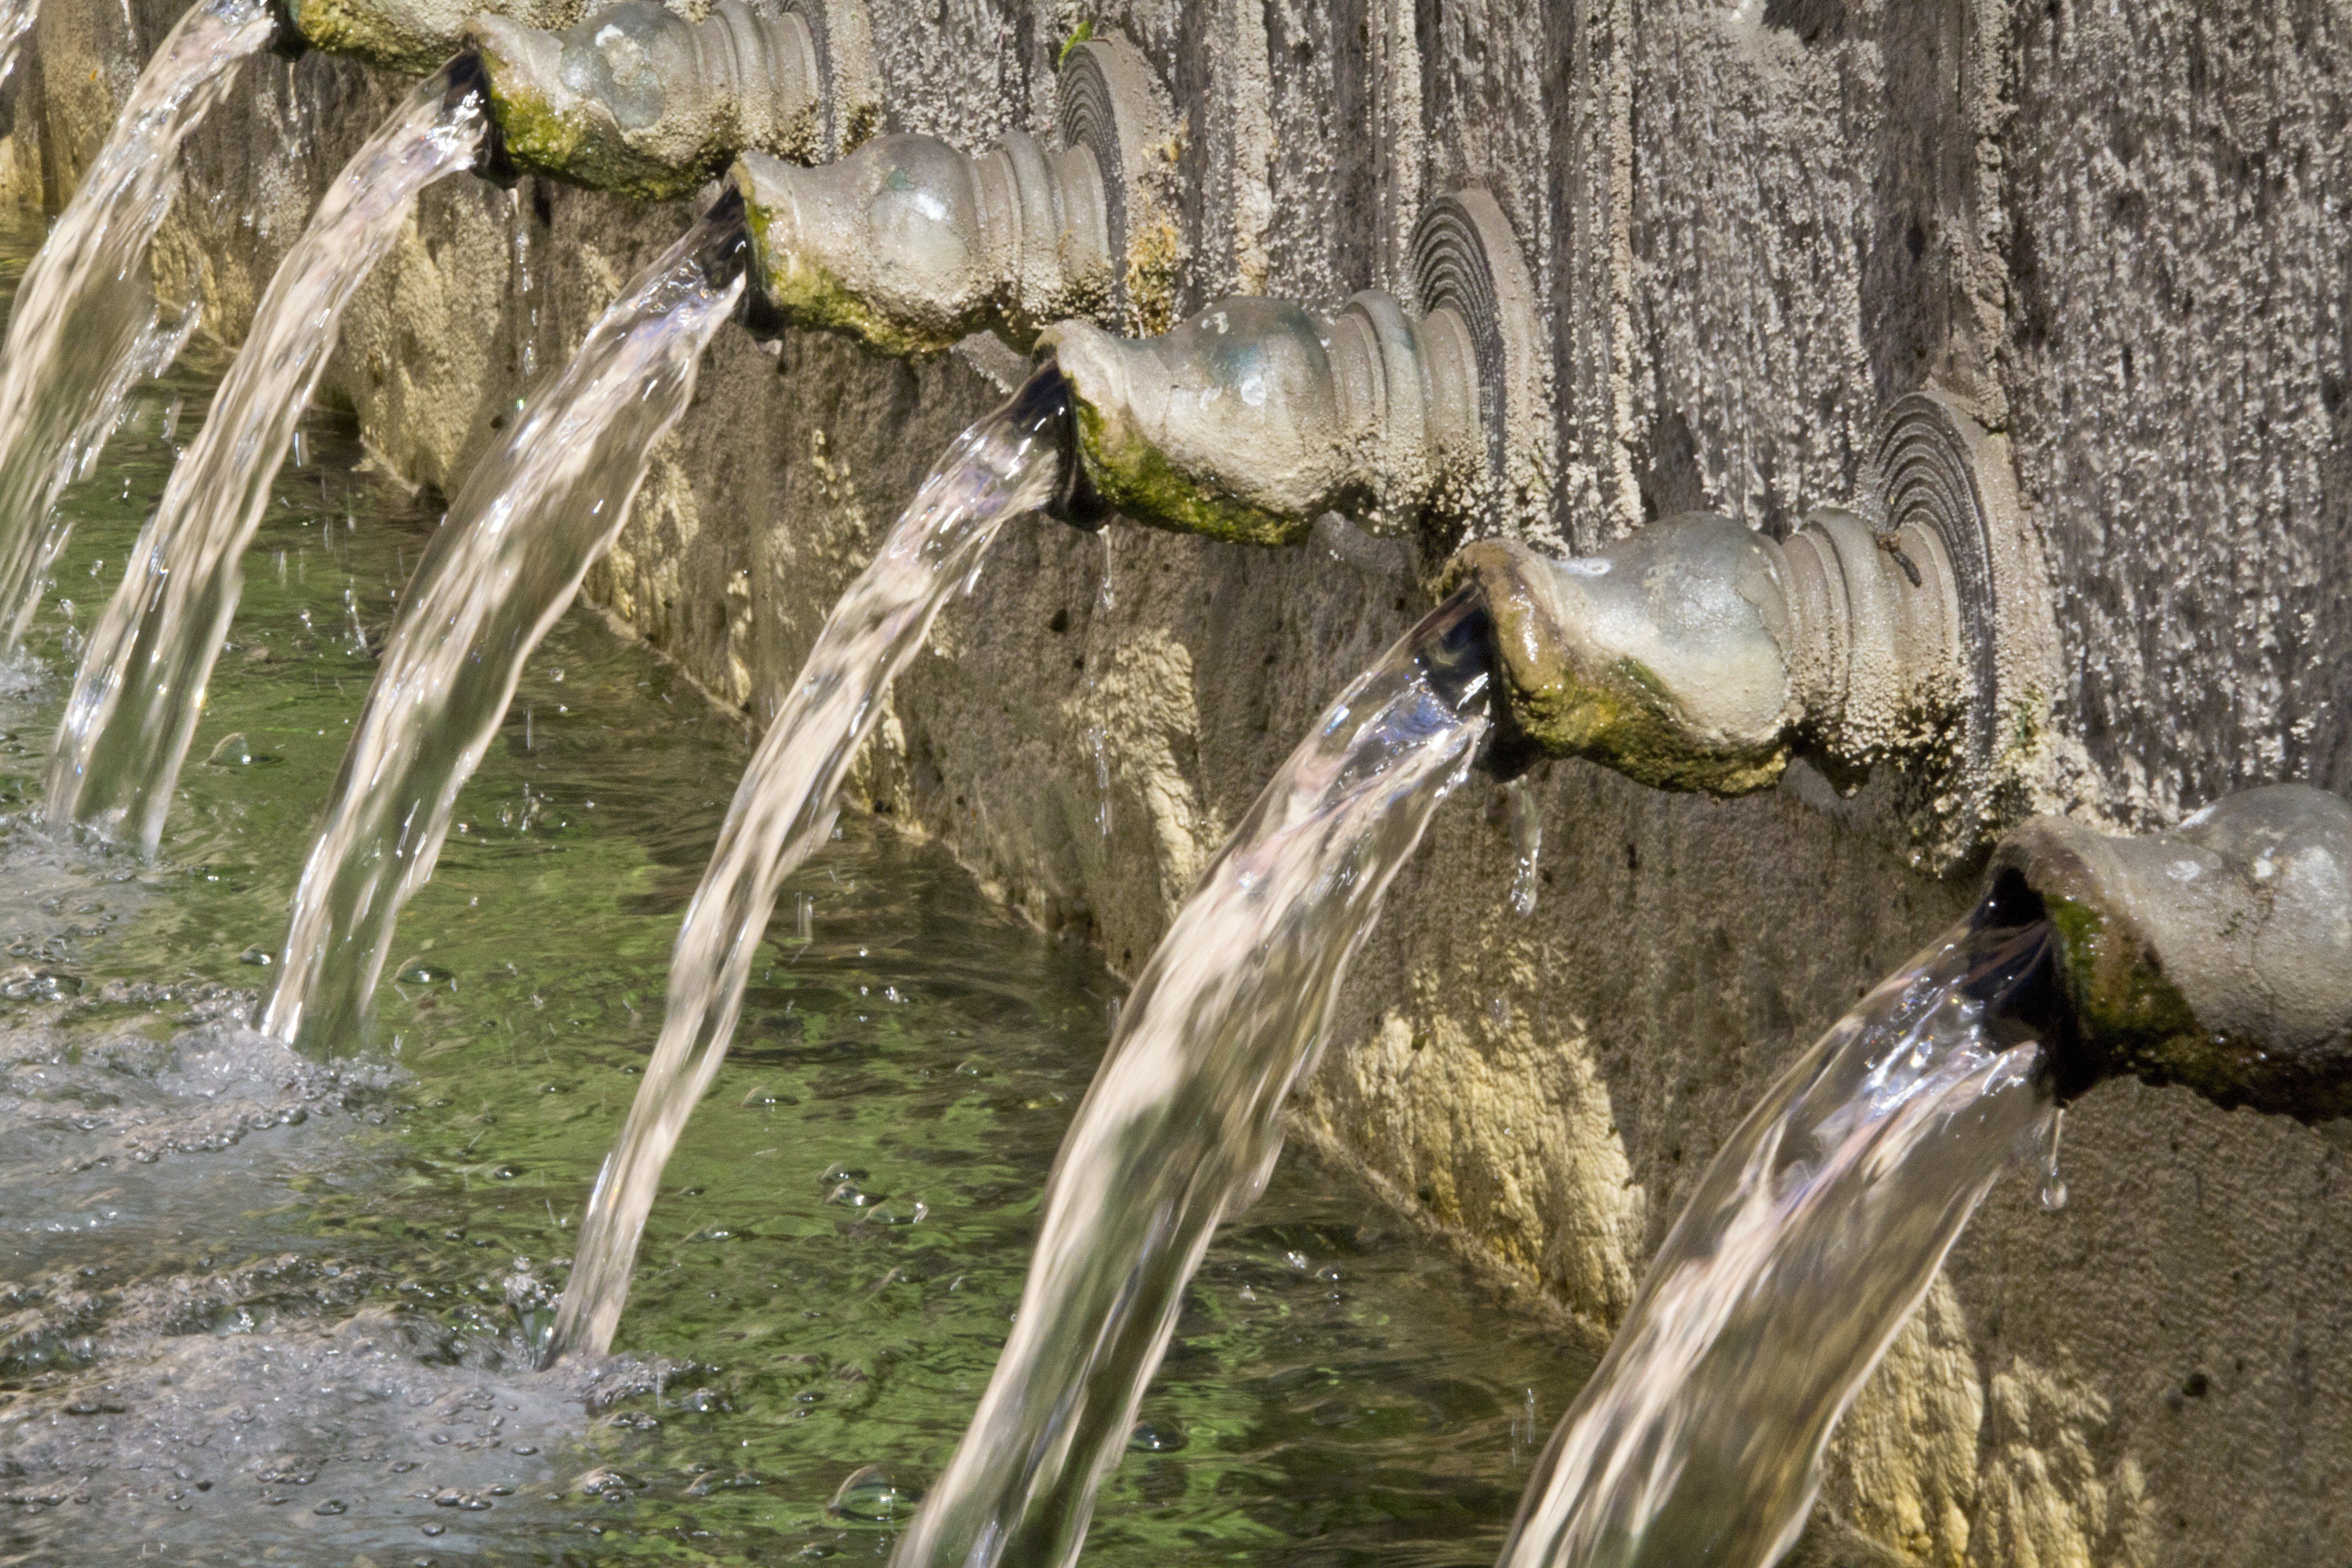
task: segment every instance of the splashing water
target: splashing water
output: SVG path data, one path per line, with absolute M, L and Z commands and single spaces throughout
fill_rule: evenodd
M 360 1035 L 401 907 L 428 878 L 451 824 L 452 805 L 504 719 L 525 662 L 623 526 L 653 447 L 687 407 L 703 352 L 740 300 L 745 238 L 740 198 L 724 197 L 604 313 L 566 370 L 523 409 L 502 448 L 477 468 L 416 569 L 344 761 L 332 803 L 297 891 L 279 983 L 268 1004 L 264 1030 L 285 1041 L 348 1046 Z
M 1338 984 L 1435 808 L 1465 774 L 1487 725 L 1485 611 L 1460 595 L 1423 622 L 1339 700 L 1278 773 L 1176 919 L 1137 983 L 1106 1059 L 1055 1163 L 1041 1233 L 1012 1334 L 971 1425 L 942 1479 L 918 1513 L 894 1560 L 904 1568 L 1070 1563 L 1082 1545 L 1097 1489 L 1128 1441 L 1139 1399 L 1172 1334 L 1185 1289 L 1218 1225 L 1259 1196 L 1281 1146 L 1280 1110 L 1291 1086 L 1315 1059 Z
M 2037 1071 L 2042 1051 L 2011 1011 L 2044 980 L 2052 937 L 2047 921 L 1997 925 L 1979 911 L 1876 989 L 1775 1083 L 1719 1152 L 1663 1246 L 1613 1345 L 1546 1449 L 1502 1558 L 1503 1568 L 1765 1568 L 1795 1543 L 1820 1485 L 1820 1459 L 1832 1427 L 1924 1294 L 1952 1244 L 2002 1168 L 2044 1136 L 2051 1097 Z
M 82 820 L 110 837 L 134 837 L 150 856 L 157 849 L 177 776 L 202 710 L 207 680 L 242 591 L 241 556 L 260 523 L 277 471 L 336 342 L 344 307 L 399 234 L 424 187 L 474 164 L 487 131 L 478 60 L 463 56 L 419 87 L 340 173 L 302 237 L 281 263 L 256 314 L 247 342 L 218 392 L 210 418 L 173 471 L 159 509 L 143 531 L 117 592 L 90 637 L 55 745 L 47 780 L 49 821 Z
M 1049 503 L 1064 479 L 1070 405 L 1066 382 L 1052 368 L 1041 369 L 1006 405 L 967 429 L 930 474 L 880 549 L 829 616 L 793 689 L 740 784 L 714 854 L 676 942 L 664 1029 L 615 1148 L 596 1182 L 549 1352 L 608 1351 L 626 1299 L 635 1252 L 665 1163 L 729 1049 L 755 955 L 784 879 L 832 833 L 843 778 L 882 712 L 882 692 L 921 645 L 945 600 L 978 566 L 1005 521 Z M 805 941 L 809 908 L 798 911 Z
M 169 366 L 195 322 L 192 308 L 169 323 L 162 321 L 145 266 L 148 244 L 178 192 L 180 143 L 228 93 L 242 59 L 268 44 L 278 25 L 271 0 L 200 0 L 172 30 L 141 75 L 119 119 L 20 285 L 0 356 L 0 641 L 15 647 L 38 600 L 40 581 L 65 542 L 67 523 L 51 513 L 58 494 L 96 456 L 132 385 Z

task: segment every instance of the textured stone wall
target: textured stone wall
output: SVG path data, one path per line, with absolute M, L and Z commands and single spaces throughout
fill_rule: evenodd
M 1398 279 L 1402 238 L 1426 197 L 1472 179 L 1490 186 L 1525 240 L 1555 353 L 1560 532 L 1586 546 L 1698 505 L 1774 529 L 1846 492 L 1881 405 L 1930 381 L 1965 395 L 2012 445 L 2021 491 L 2047 549 L 2068 678 L 2059 725 L 2088 759 L 2071 804 L 2125 823 L 2167 822 L 2221 790 L 2292 777 L 2352 791 L 2352 362 L 2347 308 L 2352 11 L 2323 0 L 1220 0 L 1149 5 L 875 0 L 892 123 L 975 146 L 1009 127 L 1047 128 L 1054 53 L 1080 20 L 1121 27 L 1159 64 L 1182 116 L 1190 306 L 1228 290 L 1290 292 L 1320 305 Z M 1538 778 L 1549 838 L 1539 908 L 1513 915 L 1501 792 L 1475 780 L 1443 814 L 1358 965 L 1297 1126 L 1506 1274 L 1605 1329 L 1717 1144 L 1775 1072 L 1969 900 L 1972 879 L 1916 872 L 1882 779 L 1847 800 L 1801 766 L 1779 791 L 1731 804 L 1665 796 L 1570 763 Z M 2320 1563 L 2352 1557 L 2352 1134 L 2219 1112 L 2183 1093 L 2106 1085 L 2067 1117 L 2064 1211 L 2042 1213 L 2026 1180 L 2000 1187 L 1841 1437 L 1816 1550 L 1853 1562 L 2042 1565 Z M 861 785 L 873 805 L 950 844 L 993 891 L 1045 923 L 1085 930 L 1131 973 L 1214 847 L 1320 706 L 1428 603 L 1407 551 L 1336 529 L 1276 554 L 1112 528 L 1105 544 L 1041 523 L 1013 530 L 905 681 Z M 788 335 L 773 356 L 729 333 L 593 592 L 723 697 L 761 714 L 930 458 L 995 390 L 962 360 L 888 363 L 823 336 Z M 331 379 L 394 472 L 446 489 L 684 216 L 529 182 L 515 192 L 445 185 L 354 310 Z M 319 58 L 249 66 L 247 90 L 196 140 L 158 272 L 231 342 L 319 187 L 389 104 L 395 83 Z M 51 4 L 16 83 L 0 165 L 17 201 L 56 204 L 86 163 L 171 3 Z

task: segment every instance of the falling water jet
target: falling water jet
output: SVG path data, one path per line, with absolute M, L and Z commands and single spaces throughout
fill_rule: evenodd
M 0 87 L 10 80 L 19 61 L 23 42 L 38 18 L 39 0 L 6 0 L 0 6 Z
M 65 543 L 69 523 L 52 512 L 58 494 L 97 456 L 131 385 L 169 365 L 195 321 L 193 305 L 169 323 L 162 319 L 150 282 L 146 248 L 180 188 L 179 145 L 228 93 L 242 61 L 277 38 L 280 22 L 271 0 L 199 0 L 175 26 L 144 68 L 101 150 L 30 266 L 16 294 L 0 357 L 0 642 L 15 647 L 37 605 L 43 576 Z
M 500 447 L 475 469 L 413 575 L 296 895 L 280 976 L 261 1026 L 278 1038 L 330 1048 L 352 1044 L 362 1033 L 400 909 L 429 876 L 449 827 L 456 797 L 502 722 L 525 663 L 624 525 L 655 443 L 674 426 L 690 398 L 703 352 L 741 300 L 745 241 L 740 201 L 727 193 L 605 312 L 563 373 L 523 408 Z
M 276 475 L 335 344 L 344 307 L 398 236 L 424 187 L 476 164 L 485 146 L 487 123 L 478 61 L 462 55 L 420 86 L 341 170 L 299 242 L 287 253 L 256 313 L 246 344 L 218 391 L 205 426 L 173 471 L 159 508 L 142 531 L 121 583 L 89 640 L 53 748 L 47 785 L 49 821 L 77 821 L 156 851 L 180 770 L 204 706 L 205 688 L 242 589 L 241 556 L 261 521 Z
M 1008 403 L 966 429 L 929 475 L 870 563 L 838 601 L 740 784 L 674 948 L 664 1028 L 616 1145 L 598 1177 L 574 1251 L 574 1266 L 560 1304 L 549 1355 L 608 1350 L 625 1303 L 635 1251 L 667 1160 L 728 1051 L 757 951 L 769 925 L 782 882 L 831 833 L 846 773 L 882 713 L 887 686 L 920 647 L 945 600 L 976 570 L 1006 521 L 1039 508 L 1083 513 L 1087 502 L 1069 488 L 1075 432 L 1066 383 L 1050 363 L 1039 368 Z
M 1820 1487 L 1822 1456 L 1835 1424 L 1927 1290 L 1945 1256 L 2000 1172 L 2044 1143 L 2054 1096 L 2041 1041 L 2058 1016 L 2054 931 L 2036 900 L 1996 897 L 1874 991 L 1774 1084 L 1718 1152 L 1652 1264 L 1625 1323 L 1541 1458 L 1501 1560 L 1506 1568 L 1662 1568 L 1701 1562 L 1727 1568 L 1766 1568 L 1794 1544 Z
M 1282 1144 L 1281 1107 L 1320 1048 L 1337 987 L 1435 808 L 1465 775 L 1487 731 L 1490 626 L 1475 593 L 1444 603 L 1342 694 L 1275 777 L 1195 889 L 1139 977 L 1104 1063 L 1056 1159 L 1040 1237 L 1011 1335 L 963 1442 L 902 1539 L 895 1561 L 902 1568 L 1069 1563 L 1080 1550 L 1098 1484 L 1123 1451 L 1142 1394 L 1172 1334 L 1185 1288 L 1218 1225 L 1261 1194 Z
M 2352 1110 L 2352 804 L 2306 785 L 2278 785 L 2225 797 L 2170 832 L 2124 838 L 2056 817 L 2032 820 L 1997 846 L 1987 893 L 1970 918 L 1882 984 L 1776 1083 L 1717 1156 L 1660 1251 L 1613 1345 L 1547 1448 L 1501 1560 L 1504 1568 L 1661 1568 L 1692 1563 L 1765 1568 L 1793 1544 L 1819 1488 L 1822 1451 L 1836 1423 L 1905 1321 L 1992 1182 L 2011 1163 L 2034 1165 L 2045 1208 L 2064 1201 L 2055 1173 L 2059 1107 L 2113 1077 L 2186 1087 L 2220 1104 L 2317 1121 Z M 1527 695 L 1506 679 L 1496 697 L 1507 708 Z

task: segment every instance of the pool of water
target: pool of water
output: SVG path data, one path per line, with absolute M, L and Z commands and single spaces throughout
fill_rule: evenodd
M 667 1174 L 614 1359 L 530 1371 L 585 1198 L 657 1035 L 668 948 L 753 737 L 667 666 L 585 611 L 566 617 L 537 657 L 430 884 L 407 911 L 374 1042 L 337 1060 L 309 1061 L 245 1031 L 284 936 L 285 909 L 404 579 L 437 521 L 429 502 L 370 472 L 349 419 L 314 412 L 246 564 L 248 587 L 156 863 L 57 837 L 37 820 L 40 772 L 79 647 L 224 367 L 199 353 L 133 401 L 124 426 L 67 501 L 78 525 L 26 655 L 0 674 L 0 1563 L 73 1564 L 761 1563 L 887 1556 L 908 1500 L 944 1462 L 985 1382 L 1017 1299 L 1046 1170 L 1101 1052 L 1121 987 L 1090 952 L 1009 919 L 943 853 L 855 816 L 786 891 L 736 1047 Z M 1088 1563 L 1470 1564 L 1492 1560 L 1542 1438 L 1590 1366 L 1578 1350 L 1494 1305 L 1460 1268 L 1345 1180 L 1295 1154 L 1213 1249 L 1090 1538 Z

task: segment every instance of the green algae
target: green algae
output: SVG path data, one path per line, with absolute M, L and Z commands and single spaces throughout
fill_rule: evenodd
M 1132 521 L 1170 531 L 1197 534 L 1228 542 L 1259 545 L 1286 545 L 1304 538 L 1311 526 L 1310 517 L 1288 516 L 1225 495 L 1178 469 L 1155 445 L 1128 431 L 1114 437 L 1112 424 L 1094 405 L 1081 397 L 1076 401 L 1080 455 L 1087 478 L 1104 501 Z

